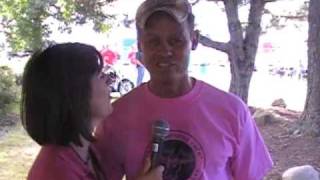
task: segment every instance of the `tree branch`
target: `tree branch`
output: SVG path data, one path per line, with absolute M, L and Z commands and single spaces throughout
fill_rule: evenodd
M 230 59 L 238 59 L 241 61 L 245 61 L 244 44 L 243 29 L 240 22 L 238 12 L 238 2 L 234 0 L 224 0 L 225 11 L 227 16 L 228 28 L 230 36 L 230 41 L 229 43 L 232 48 L 230 48 L 229 55 Z
M 200 34 L 199 37 L 199 43 L 203 45 L 204 46 L 216 49 L 217 50 L 227 53 L 228 53 L 229 49 L 229 44 L 227 43 L 220 42 L 214 41 L 207 37 Z
M 22 58 L 30 56 L 33 52 L 31 51 L 26 50 L 28 51 L 18 52 L 10 52 L 8 53 L 9 57 L 15 57 Z
M 278 17 L 292 20 L 301 20 L 299 21 L 306 20 L 307 19 L 307 15 L 281 15 Z
M 261 20 L 265 4 L 264 0 L 252 0 L 249 12 L 248 23 L 245 33 L 244 45 L 245 47 L 246 60 L 249 62 L 250 68 L 254 68 L 254 63 L 258 46 L 260 34 L 261 32 Z
M 264 0 L 264 3 L 274 2 L 278 0 Z
M 192 5 L 190 6 L 193 6 L 200 2 L 200 0 L 196 0 L 190 4 Z

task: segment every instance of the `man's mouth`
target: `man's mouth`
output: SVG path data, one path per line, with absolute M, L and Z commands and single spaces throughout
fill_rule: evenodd
M 157 63 L 157 66 L 161 68 L 167 68 L 174 65 L 173 63 L 167 62 L 159 62 L 161 63 Z

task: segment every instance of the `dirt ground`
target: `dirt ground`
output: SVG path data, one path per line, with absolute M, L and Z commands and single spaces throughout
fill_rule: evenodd
M 274 167 L 268 174 L 265 180 L 280 180 L 283 172 L 290 167 L 308 164 L 314 166 L 320 173 L 320 137 L 316 138 L 302 135 L 298 132 L 294 132 L 294 128 L 298 121 L 300 114 L 301 113 L 279 108 L 281 109 L 274 109 L 271 111 L 279 116 L 281 120 L 275 121 L 267 121 L 267 123 L 257 123 L 269 149 L 274 162 Z M 18 164 L 23 165 L 24 173 L 28 169 L 32 161 L 30 158 L 34 158 L 39 148 L 35 143 L 28 143 L 24 146 L 14 146 L 15 142 L 11 140 L 13 143 L 9 143 L 7 152 L 19 151 L 19 159 L 27 159 L 28 162 L 21 162 Z M 15 128 L 0 128 L 0 144 L 8 138 L 1 138 L 5 134 L 14 134 Z M 27 136 L 27 134 L 19 132 L 19 136 Z M 16 161 L 15 159 L 7 158 L 7 161 Z M 19 171 L 14 166 L 12 171 Z M 31 152 L 30 149 L 37 149 Z M 25 153 L 20 152 L 25 150 Z M 24 154 L 27 157 L 23 158 Z M 10 156 L 13 158 L 17 156 Z M 7 179 L 13 179 L 8 177 Z
M 281 121 L 274 122 L 267 124 L 258 124 L 261 132 L 268 147 L 274 162 L 274 168 L 270 171 L 265 179 L 268 180 L 281 180 L 281 176 L 283 172 L 287 169 L 291 167 L 309 164 L 316 168 L 320 173 L 320 137 L 313 137 L 302 135 L 295 128 L 299 120 L 300 112 L 295 112 L 280 108 L 273 111 L 278 115 L 283 118 Z

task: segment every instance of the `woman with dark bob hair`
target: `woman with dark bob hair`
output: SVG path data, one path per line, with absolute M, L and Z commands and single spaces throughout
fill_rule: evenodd
M 24 71 L 23 78 L 21 113 L 22 124 L 32 139 L 41 145 L 41 149 L 28 175 L 28 180 L 104 180 L 105 176 L 100 165 L 100 158 L 91 143 L 95 140 L 94 131 L 98 124 L 112 112 L 112 107 L 110 101 L 110 90 L 108 85 L 111 81 L 110 77 L 102 72 L 103 66 L 103 61 L 99 52 L 92 46 L 79 43 L 65 43 L 51 46 L 44 50 L 35 53 L 27 63 Z M 145 166 L 141 171 L 141 176 L 136 180 L 162 179 L 162 175 L 163 167 L 159 167 L 151 171 L 147 171 L 150 163 L 146 162 Z

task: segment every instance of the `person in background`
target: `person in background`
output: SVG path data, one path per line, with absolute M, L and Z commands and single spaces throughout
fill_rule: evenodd
M 199 33 L 194 28 L 194 16 L 190 5 L 187 0 L 146 0 L 139 7 L 136 14 L 136 22 L 138 42 L 138 48 L 143 54 L 142 62 L 150 73 L 150 81 L 144 83 L 113 103 L 114 110 L 112 114 L 105 119 L 97 132 L 97 139 L 96 146 L 99 152 L 104 154 L 102 161 L 103 168 L 110 179 L 121 180 L 124 174 L 130 180 L 134 178 L 143 164 L 143 159 L 150 155 L 152 144 L 152 125 L 159 120 L 165 120 L 169 125 L 171 129 L 163 144 L 158 163 L 164 165 L 163 179 L 168 180 L 261 180 L 272 166 L 272 161 L 263 140 L 246 104 L 236 96 L 218 89 L 202 81 L 189 76 L 188 71 L 190 52 L 197 48 Z
M 100 52 L 103 58 L 104 62 L 106 65 L 107 66 L 113 66 L 119 59 L 119 54 L 116 52 L 110 49 L 108 45 Z
M 130 60 L 131 64 L 135 65 L 137 70 L 137 77 L 136 86 L 138 86 L 142 83 L 144 75 L 144 71 L 145 71 L 143 64 L 141 63 L 142 57 L 142 53 L 136 50 L 136 48 L 132 47 L 132 51 L 128 54 L 128 59 Z
M 110 102 L 109 89 L 110 78 L 102 72 L 103 64 L 103 60 L 99 52 L 92 46 L 79 43 L 65 43 L 51 46 L 42 51 L 36 52 L 27 63 L 23 75 L 21 113 L 21 117 L 23 126 L 34 141 L 40 145 L 41 149 L 28 174 L 28 180 L 104 180 L 108 178 L 101 167 L 101 157 L 96 150 L 91 144 L 95 139 L 95 129 L 103 119 L 105 119 L 112 111 L 112 107 Z M 138 180 L 162 180 L 162 175 L 163 167 L 159 167 L 155 170 L 150 172 L 146 170 L 150 166 L 148 160 L 136 178 Z

